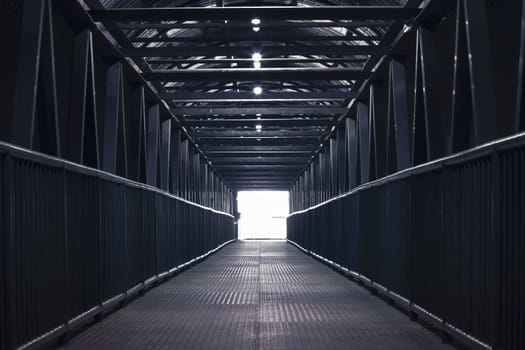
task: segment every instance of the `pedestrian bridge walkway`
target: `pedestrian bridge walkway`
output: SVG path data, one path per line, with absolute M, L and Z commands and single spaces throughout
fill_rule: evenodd
M 306 255 L 292 245 L 285 242 L 248 242 L 238 241 L 225 247 L 204 261 L 156 288 L 71 339 L 66 348 L 71 349 L 329 349 L 451 349 L 437 335 L 416 322 L 411 322 L 408 317 L 355 283 Z

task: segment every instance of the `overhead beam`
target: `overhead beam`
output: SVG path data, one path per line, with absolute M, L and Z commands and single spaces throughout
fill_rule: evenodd
M 269 144 L 278 145 L 299 145 L 310 144 L 312 145 L 321 143 L 321 137 L 297 137 L 275 138 L 271 137 L 265 138 L 249 138 L 247 137 L 243 138 L 233 137 L 231 138 L 209 139 L 197 139 L 196 143 L 200 145 L 210 144 L 221 145 L 233 145 L 237 144 L 246 145 Z
M 262 125 L 263 129 L 265 127 L 318 127 L 328 126 L 333 124 L 333 120 L 326 118 L 305 119 L 291 118 L 278 118 L 274 119 L 223 119 L 201 120 L 197 120 L 193 119 L 186 122 L 186 125 L 193 127 L 224 127 L 249 126 Z
M 274 6 L 270 7 L 260 6 L 262 7 L 206 7 L 148 8 L 120 8 L 100 10 L 93 10 L 89 12 L 94 21 L 112 21 L 127 22 L 136 21 L 140 22 L 149 21 L 169 21 L 240 20 L 255 18 L 261 19 L 263 24 L 265 20 L 410 20 L 419 14 L 420 9 L 386 6 L 330 6 L 308 7 Z
M 177 81 L 242 81 L 265 80 L 274 80 L 278 81 L 287 80 L 297 80 L 301 81 L 318 80 L 365 80 L 370 76 L 370 72 L 366 72 L 359 69 L 347 68 L 263 68 L 259 69 L 253 68 L 227 68 L 223 69 L 195 69 L 159 70 L 149 73 L 143 73 L 144 79 L 152 81 L 174 82 Z
M 265 139 L 247 138 L 214 139 L 210 139 L 196 140 L 196 142 L 199 146 L 214 145 L 235 145 L 252 146 L 264 144 L 269 145 L 319 145 L 321 142 L 320 138 L 316 137 L 314 138 L 269 138 Z
M 245 163 L 239 162 L 241 163 L 229 163 L 213 164 L 214 167 L 218 167 L 218 169 L 223 169 L 226 167 L 233 167 L 237 169 L 239 167 L 245 166 L 250 167 L 262 167 L 271 168 L 277 166 L 293 166 L 297 167 L 294 169 L 303 169 L 305 166 L 306 162 L 285 164 L 284 163 L 266 162 L 257 163 L 255 162 L 243 162 Z
M 350 82 L 338 82 L 332 81 L 328 82 L 318 81 L 301 82 L 295 81 L 288 82 L 264 81 L 260 81 L 260 85 L 263 89 L 263 91 L 274 92 L 277 90 L 290 89 L 298 90 L 305 89 L 309 91 L 316 89 L 323 91 L 341 90 L 345 92 L 349 92 L 353 88 L 355 84 Z M 231 84 L 233 82 L 223 82 L 207 81 L 205 82 L 187 82 L 184 84 L 179 84 L 176 86 L 165 86 L 164 88 L 167 92 L 171 93 L 183 91 L 193 91 L 197 90 L 202 92 L 209 91 L 236 91 L 253 92 L 253 82 Z
M 236 175 L 232 174 L 227 177 L 227 179 L 234 180 L 265 180 L 269 179 L 276 180 L 288 180 L 290 179 L 295 180 L 296 178 L 295 176 L 290 174 L 288 175 L 270 175 L 272 176 L 264 175 L 252 175 L 248 174 L 240 175 Z
M 244 141 L 253 140 L 262 141 L 266 141 L 273 140 L 271 141 L 286 140 L 294 140 L 315 139 L 319 139 L 323 136 L 316 134 L 310 135 L 284 135 L 280 137 L 276 136 L 269 135 L 245 136 L 247 137 L 237 136 L 231 136 L 209 137 L 196 137 L 199 141 L 203 141 L 214 140 L 221 142 L 222 141 L 235 141 L 239 140 Z
M 258 25 L 263 29 L 267 29 L 280 30 L 292 28 L 355 28 L 360 27 L 373 28 L 391 26 L 392 20 L 357 21 L 357 20 L 349 22 L 345 21 L 315 22 L 311 21 L 303 22 L 297 21 L 267 20 Z M 186 23 L 182 22 L 174 23 L 161 23 L 157 22 L 143 23 L 120 23 L 119 28 L 126 30 L 155 29 L 194 29 L 198 28 L 209 29 L 225 29 L 224 21 L 217 21 L 215 22 L 205 21 L 200 22 Z M 244 20 L 229 21 L 228 26 L 229 30 L 236 29 L 251 29 L 254 25 Z
M 220 175 L 226 178 L 232 175 L 246 175 L 269 176 L 275 176 L 294 175 L 297 177 L 299 173 L 303 168 L 299 169 L 295 168 L 290 169 L 286 168 L 282 168 L 278 169 L 278 168 L 267 167 L 263 169 L 259 169 L 250 167 L 244 167 L 243 169 L 239 169 L 231 167 L 230 168 L 226 167 L 220 171 Z
M 218 103 L 194 104 L 189 105 L 187 104 L 179 104 L 175 103 L 173 109 L 182 108 L 202 108 L 211 109 L 230 108 L 228 107 L 237 108 L 242 108 L 246 109 L 274 107 L 297 108 L 297 109 L 308 110 L 311 108 L 325 108 L 329 107 L 336 108 L 342 108 L 340 103 L 335 102 L 327 103 L 298 103 L 290 104 L 272 103 L 266 102 L 254 101 L 253 103 L 247 104 L 226 105 Z
M 205 139 L 242 138 L 289 138 L 318 137 L 323 137 L 328 135 L 328 130 L 321 131 L 313 130 L 315 131 L 303 130 L 259 130 L 261 131 L 253 130 L 236 130 L 228 129 L 230 130 L 218 131 L 200 131 L 193 133 L 194 137 L 200 140 Z
M 335 101 L 344 100 L 347 98 L 352 98 L 356 96 L 356 92 L 266 92 L 260 97 L 256 96 L 252 93 L 244 92 L 216 92 L 204 93 L 179 92 L 175 93 L 160 93 L 159 97 L 166 100 L 183 103 L 207 103 L 211 102 L 220 103 L 257 102 L 306 102 L 329 101 Z
M 230 152 L 219 152 L 206 152 L 207 158 L 212 161 L 216 159 L 238 157 L 248 157 L 246 156 L 255 157 L 301 157 L 303 158 L 312 156 L 314 153 L 310 151 L 304 152 L 283 151 L 257 152 L 248 151 Z
M 232 184 L 283 184 L 287 184 L 295 180 L 293 178 L 283 179 L 273 179 L 269 178 L 267 179 L 228 179 L 227 181 Z
M 277 164 L 281 163 L 290 164 L 306 164 L 311 157 L 305 157 L 301 158 L 297 157 L 257 157 L 259 156 L 248 157 L 243 157 L 217 158 L 209 159 L 214 164 L 220 165 L 239 164 L 251 164 L 266 165 Z
M 151 37 L 136 37 L 131 39 L 132 42 L 151 43 L 168 43 L 191 42 L 221 42 L 225 41 L 234 42 L 240 42 L 244 41 L 257 42 L 271 41 L 282 42 L 307 41 L 311 42 L 334 41 L 346 42 L 351 41 L 380 41 L 382 37 L 374 35 L 304 35 L 290 33 L 285 36 L 277 34 L 269 34 L 265 32 L 261 34 L 253 32 L 253 34 L 250 33 L 246 34 L 221 34 L 197 36 L 193 37 L 184 36 L 179 36 L 167 37 L 163 36 Z
M 291 182 L 295 180 L 296 179 L 292 177 L 284 178 L 278 178 L 269 177 L 265 178 L 238 178 L 240 179 L 232 178 L 227 178 L 228 183 L 249 183 L 253 184 L 258 183 L 258 184 L 269 183 L 287 183 Z
M 304 164 L 282 164 L 254 165 L 253 164 L 249 165 L 237 164 L 239 165 L 219 165 L 214 166 L 220 171 L 226 168 L 230 170 L 241 170 L 245 169 L 258 170 L 277 170 L 281 169 L 286 170 L 299 170 L 304 168 Z
M 173 108 L 171 110 L 173 114 L 191 117 L 192 116 L 227 116 L 242 115 L 253 116 L 259 114 L 263 116 L 270 115 L 312 115 L 316 116 L 339 115 L 346 111 L 346 108 L 329 106 L 325 106 L 321 107 L 312 107 L 308 108 L 286 107 L 221 107 L 215 108 L 195 107 Z
M 299 172 L 295 172 L 292 174 L 293 173 L 288 174 L 291 176 L 293 175 L 296 180 L 299 174 Z M 233 179 L 231 179 L 227 177 L 225 177 L 223 178 L 227 181 L 235 180 Z M 270 177 L 272 176 L 270 175 L 269 175 Z
M 288 190 L 293 184 L 293 180 L 288 181 L 278 182 L 272 182 L 268 183 L 262 182 L 256 183 L 248 181 L 246 182 L 231 182 L 233 183 L 228 182 L 229 186 L 238 190 L 241 189 L 251 190 L 249 189 L 257 190 L 261 190 L 265 189 L 270 190 Z
M 288 180 L 290 181 L 263 181 L 259 182 L 249 181 L 230 181 L 228 182 L 230 186 L 235 187 L 244 187 L 242 188 L 249 187 L 253 188 L 262 187 L 272 187 L 270 188 L 276 187 L 284 189 L 287 188 L 291 187 L 293 180 Z
M 229 180 L 228 182 L 229 186 L 237 189 L 238 188 L 245 188 L 248 186 L 251 188 L 258 189 L 258 187 L 266 187 L 275 188 L 275 185 L 278 189 L 287 190 L 292 186 L 294 180 L 292 179 L 290 180 L 278 182 L 266 183 L 263 182 L 255 183 L 249 181 L 243 182 L 232 182 L 231 184 Z
M 294 184 L 282 183 L 271 183 L 267 184 L 263 183 L 256 184 L 252 183 L 235 183 L 230 185 L 230 187 L 234 188 L 238 191 L 245 190 L 277 190 L 288 191 L 291 187 Z
M 250 46 L 201 46 L 181 47 L 176 46 L 166 47 L 157 47 L 151 48 L 147 47 L 120 49 L 124 57 L 179 57 L 202 56 L 212 57 L 215 56 L 233 56 L 250 57 L 255 51 L 259 52 L 265 57 L 273 57 L 295 55 L 307 56 L 310 55 L 333 55 L 344 56 L 367 55 L 379 55 L 388 53 L 388 47 L 369 45 L 318 45 L 274 46 L 264 46 L 257 48 Z
M 283 183 L 287 183 L 295 180 L 295 178 L 291 176 L 289 176 L 285 178 L 279 177 L 266 177 L 244 178 L 227 178 L 228 181 L 232 183 Z
M 175 103 L 186 103 L 199 104 L 206 103 L 204 104 L 213 103 L 219 104 L 224 103 L 231 103 L 242 104 L 249 103 L 253 104 L 282 103 L 287 103 L 291 104 L 296 103 L 323 102 L 335 102 L 344 101 L 346 98 L 258 98 L 260 99 L 252 98 L 236 98 L 234 97 L 229 99 L 206 98 L 196 99 L 186 99 L 166 98 L 165 100 L 171 101 Z M 353 99 L 354 94 L 349 94 Z
M 265 182 L 253 182 L 249 181 L 243 182 L 227 182 L 232 187 L 238 189 L 261 189 L 288 190 L 293 184 L 293 179 L 288 181 L 272 182 L 267 183 Z
M 293 171 L 283 170 L 275 172 L 270 172 L 267 170 L 258 170 L 254 172 L 247 173 L 237 169 L 233 172 L 229 172 L 221 171 L 220 173 L 226 181 L 240 179 L 267 179 L 271 178 L 287 180 L 292 178 L 292 180 L 297 179 L 301 170 L 291 170 Z
M 245 146 L 220 146 L 204 145 L 201 149 L 208 154 L 210 152 L 214 153 L 217 152 L 237 152 L 241 151 L 252 152 L 292 152 L 313 151 L 312 147 L 306 146 L 277 146 L 267 145 Z
M 231 183 L 236 184 L 242 183 L 251 184 L 263 184 L 278 183 L 285 184 L 283 183 L 288 183 L 295 180 L 291 178 L 287 179 L 279 179 L 267 178 L 265 179 L 231 179 L 227 180 Z
M 368 58 L 344 57 L 302 58 L 288 58 L 261 58 L 261 64 L 274 64 L 276 65 L 302 63 L 365 63 Z M 253 64 L 253 59 L 249 58 L 222 58 L 218 59 L 214 58 L 200 58 L 198 59 L 194 58 L 166 59 L 151 58 L 146 60 L 149 64 L 220 64 L 243 63 Z
M 231 187 L 235 189 L 237 191 L 248 190 L 252 191 L 261 190 L 259 191 L 268 190 L 274 190 L 287 191 L 291 188 L 291 184 L 289 185 L 273 185 L 269 184 L 255 185 L 248 185 L 240 184 L 238 185 L 232 185 Z
M 237 187 L 244 187 L 242 188 L 248 187 L 252 188 L 263 187 L 272 187 L 270 188 L 276 187 L 284 189 L 287 188 L 291 187 L 293 180 L 289 180 L 291 181 L 267 181 L 269 182 L 264 181 L 260 182 L 246 181 L 236 182 L 238 181 L 230 181 L 228 182 L 230 186 Z

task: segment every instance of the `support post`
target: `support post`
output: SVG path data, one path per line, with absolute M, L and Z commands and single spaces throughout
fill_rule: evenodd
M 38 84 L 44 13 L 46 0 L 26 0 L 23 4 L 21 37 L 20 41 L 19 56 L 19 61 L 17 69 L 17 81 L 15 89 L 15 98 L 12 129 L 12 142 L 17 145 L 27 148 L 32 149 L 36 114 Z
M 172 120 L 168 119 L 162 123 L 161 138 L 161 147 L 160 158 L 161 162 L 160 167 L 161 175 L 160 173 L 161 187 L 164 191 L 169 191 L 170 168 L 171 154 L 171 136 Z
M 153 186 L 157 186 L 157 173 L 158 161 L 159 139 L 159 130 L 160 116 L 159 105 L 155 104 L 148 109 L 147 132 L 147 143 L 146 170 L 146 178 L 147 184 Z

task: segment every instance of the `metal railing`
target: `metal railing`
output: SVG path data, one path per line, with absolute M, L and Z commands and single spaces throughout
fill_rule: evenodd
M 155 188 L 131 181 L 106 173 L 9 145 L 0 143 L 0 326 L 0 349 L 7 349 L 31 347 L 63 335 L 82 324 L 126 302 L 128 297 L 144 292 L 148 288 L 234 239 L 234 221 L 232 215 L 198 205 L 176 197 Z
M 449 157 L 413 168 L 361 186 L 343 195 L 305 210 L 291 214 L 288 219 L 288 239 L 302 248 L 346 272 L 388 298 L 396 301 L 415 315 L 428 319 L 448 335 L 457 336 L 473 345 L 509 349 L 525 349 L 525 134 L 520 134 Z

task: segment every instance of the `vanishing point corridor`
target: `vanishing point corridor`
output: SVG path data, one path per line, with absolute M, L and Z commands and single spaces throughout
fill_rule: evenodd
M 139 349 L 208 350 L 425 350 L 442 349 L 481 350 L 525 350 L 525 0 L 0 0 L 0 350 L 82 349 L 91 350 Z M 254 210 L 247 209 L 244 193 L 256 196 Z M 267 192 L 283 194 L 280 200 L 260 196 Z

